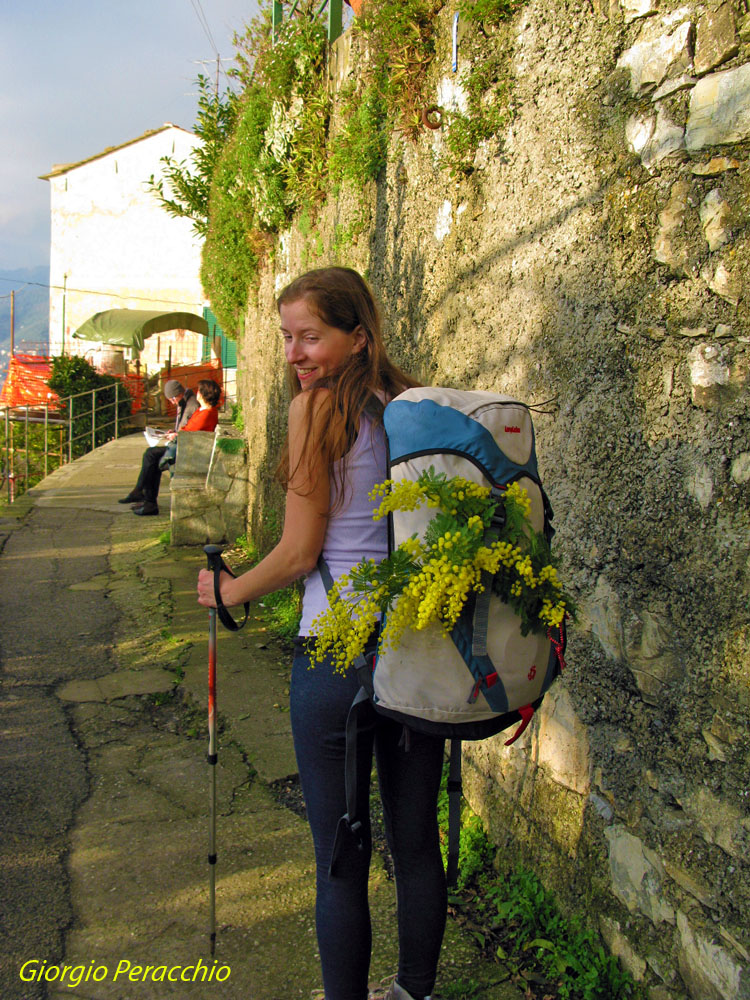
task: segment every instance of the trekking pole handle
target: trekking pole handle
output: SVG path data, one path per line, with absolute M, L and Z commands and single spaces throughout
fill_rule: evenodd
M 208 569 L 214 573 L 214 595 L 216 603 L 216 611 L 223 626 L 230 631 L 239 631 L 246 623 L 249 616 L 249 602 L 244 603 L 245 618 L 241 623 L 234 620 L 221 600 L 220 585 L 221 571 L 223 571 L 234 577 L 235 575 L 222 559 L 223 546 L 212 544 L 204 545 L 204 551 L 207 557 Z
M 223 551 L 223 547 L 215 544 L 209 544 L 204 546 L 204 551 L 207 557 L 207 566 L 209 570 L 214 571 L 217 563 L 218 562 L 220 569 L 223 562 L 221 556 Z

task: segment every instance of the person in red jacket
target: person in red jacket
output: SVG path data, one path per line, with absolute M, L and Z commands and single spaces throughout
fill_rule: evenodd
M 221 394 L 221 387 L 214 380 L 201 380 L 196 391 L 199 407 L 192 415 L 182 429 L 184 431 L 214 431 L 218 422 L 218 405 Z M 133 508 L 133 513 L 140 516 L 158 515 L 159 511 L 157 501 L 162 471 L 159 462 L 145 462 L 145 457 L 150 449 L 144 454 L 144 463 L 139 481 L 142 485 L 143 503 Z M 170 441 L 176 438 L 178 432 L 170 432 L 164 440 Z

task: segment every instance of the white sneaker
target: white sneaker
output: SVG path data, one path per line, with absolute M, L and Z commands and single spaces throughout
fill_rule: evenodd
M 415 1000 L 410 993 L 409 993 L 394 980 L 384 1000 Z M 426 1000 L 430 1000 L 430 996 L 424 999 Z

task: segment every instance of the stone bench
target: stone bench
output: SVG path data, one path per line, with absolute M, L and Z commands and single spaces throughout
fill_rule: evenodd
M 216 432 L 194 431 L 178 433 L 176 458 L 170 483 L 171 497 L 171 545 L 218 544 L 232 542 L 246 531 L 248 491 L 247 447 L 244 440 L 219 427 Z

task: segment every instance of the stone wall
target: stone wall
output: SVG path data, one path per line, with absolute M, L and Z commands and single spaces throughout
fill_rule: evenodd
M 428 130 L 416 144 L 393 141 L 387 171 L 370 193 L 370 229 L 342 252 L 341 235 L 360 206 L 355 191 L 328 200 L 312 233 L 293 229 L 280 240 L 247 320 L 242 355 L 244 410 L 251 455 L 251 525 L 257 536 L 278 523 L 279 497 L 269 485 L 271 462 L 283 435 L 286 401 L 273 292 L 306 267 L 340 261 L 365 270 L 382 301 L 392 356 L 427 382 L 501 391 L 542 406 L 535 417 L 541 472 L 555 511 L 556 545 L 582 613 L 570 633 L 566 673 L 521 744 L 506 750 L 500 738 L 466 748 L 467 794 L 502 850 L 500 864 L 532 864 L 567 906 L 595 918 L 607 943 L 655 999 L 734 1000 L 750 996 L 750 893 L 748 791 L 750 692 L 750 628 L 748 624 L 750 276 L 750 25 L 744 0 L 715 5 L 648 0 L 530 0 L 506 27 L 486 34 L 505 53 L 513 114 L 505 133 L 479 150 L 471 176 L 456 178 L 444 164 L 445 136 Z M 462 99 L 450 61 L 451 6 L 445 5 L 434 82 L 435 101 L 448 109 Z M 464 26 L 458 70 L 473 29 Z
M 245 443 L 233 430 L 220 426 L 215 433 L 200 431 L 183 431 L 178 434 L 176 459 L 170 483 L 171 501 L 170 517 L 171 545 L 192 545 L 232 543 L 245 532 L 248 497 L 248 461 Z

